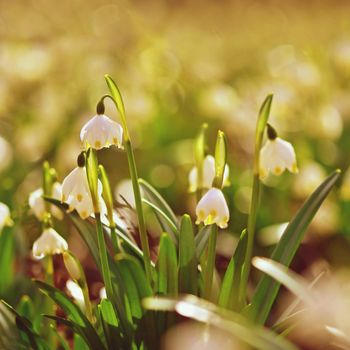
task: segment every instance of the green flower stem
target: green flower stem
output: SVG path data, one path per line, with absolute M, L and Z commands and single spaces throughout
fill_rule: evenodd
M 95 213 L 96 227 L 100 257 L 101 263 L 102 275 L 104 282 L 106 290 L 107 297 L 112 300 L 114 300 L 112 296 L 113 296 L 113 290 L 111 276 L 108 261 L 108 257 L 106 245 L 104 237 L 103 229 L 101 219 L 100 213 Z
M 253 170 L 253 184 L 251 201 L 247 227 L 248 234 L 247 241 L 247 246 L 242 269 L 242 275 L 240 285 L 238 302 L 240 307 L 243 307 L 246 301 L 246 297 L 247 287 L 251 265 L 251 261 L 253 252 L 254 241 L 257 213 L 259 205 L 260 189 L 259 167 L 260 163 L 260 150 L 262 145 L 263 137 L 270 111 L 273 95 L 268 95 L 264 101 L 259 112 L 259 115 L 257 123 L 255 139 L 255 148 Z
M 107 211 L 107 216 L 109 223 L 111 238 L 113 246 L 114 254 L 116 254 L 120 251 L 119 246 L 118 238 L 116 232 L 116 226 L 114 221 L 113 212 L 113 198 L 110 184 L 108 176 L 102 164 L 98 165 L 100 180 L 101 180 L 103 188 L 102 195 L 106 205 Z
M 106 73 L 105 79 L 111 94 L 112 95 L 104 95 L 103 98 L 110 97 L 119 113 L 123 130 L 123 139 L 128 161 L 130 174 L 133 188 L 138 221 L 141 246 L 143 253 L 143 257 L 145 268 L 146 276 L 150 284 L 153 285 L 152 281 L 151 260 L 145 221 L 142 205 L 141 193 L 138 181 L 138 177 L 135 159 L 126 120 L 125 108 L 121 94 L 117 85 L 111 77 Z
M 132 183 L 138 220 L 142 251 L 143 251 L 143 257 L 146 275 L 150 285 L 153 285 L 152 281 L 150 252 L 148 240 L 144 215 L 142 204 L 141 194 L 139 185 L 138 181 L 138 177 L 135 159 L 130 139 L 125 141 L 125 147 L 127 155 Z
M 94 323 L 95 321 L 92 310 L 92 307 L 90 299 L 89 294 L 88 286 L 86 282 L 85 275 L 84 277 L 84 281 L 80 287 L 81 287 L 83 294 L 84 299 L 85 311 L 86 315 L 90 322 Z
M 45 280 L 48 284 L 53 285 L 54 285 L 54 275 L 53 256 L 48 254 L 45 258 Z M 50 348 L 51 349 L 57 348 L 55 346 L 55 338 L 50 326 L 54 326 L 54 321 L 47 319 L 46 318 L 44 327 L 43 332 L 46 336 L 47 341 Z M 45 313 L 50 314 L 55 314 L 55 305 L 51 298 L 46 298 L 45 309 Z
M 204 286 L 203 297 L 208 300 L 211 300 L 212 288 L 213 276 L 215 267 L 216 247 L 217 238 L 218 232 L 218 228 L 216 224 L 212 224 L 211 227 L 211 231 L 208 244 L 208 248 L 207 261 L 205 269 L 204 278 Z
M 117 235 L 115 226 L 114 225 L 110 227 L 110 231 L 111 237 L 113 248 L 114 254 L 118 254 L 120 252 L 119 245 L 119 240 Z

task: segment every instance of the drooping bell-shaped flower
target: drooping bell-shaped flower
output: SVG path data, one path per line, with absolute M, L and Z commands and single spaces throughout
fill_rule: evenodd
M 78 166 L 70 172 L 67 176 L 63 181 L 62 186 L 62 202 L 66 202 L 69 206 L 68 211 L 76 210 L 81 218 L 85 219 L 90 216 L 93 212 L 93 205 L 89 188 L 85 167 L 83 166 Z
M 1 202 L 0 203 L 0 232 L 2 231 L 3 227 L 12 225 L 12 220 L 10 215 L 10 211 L 7 205 Z
M 118 148 L 122 148 L 123 131 L 122 126 L 105 115 L 103 114 L 97 114 L 82 127 L 80 134 L 80 138 L 85 148 L 90 147 L 94 148 L 98 150 L 115 144 Z
M 34 242 L 32 250 L 33 256 L 38 259 L 40 259 L 48 255 L 53 255 L 62 253 L 68 249 L 68 245 L 65 239 L 61 236 L 52 228 L 46 228 L 43 232 L 39 238 Z
M 208 189 L 212 187 L 213 181 L 215 177 L 215 158 L 211 155 L 207 155 L 203 162 L 203 174 L 202 185 L 198 184 L 198 170 L 196 166 L 192 168 L 189 174 L 189 192 L 195 192 L 199 187 Z M 229 167 L 226 163 L 223 178 L 223 185 L 224 187 L 229 185 Z
M 197 205 L 196 210 L 196 214 L 197 218 L 196 222 L 198 225 L 201 221 L 206 225 L 215 224 L 221 228 L 226 228 L 229 220 L 230 215 L 226 200 L 221 190 L 217 188 L 210 188 L 200 200 Z
M 276 132 L 269 124 L 267 129 L 268 135 L 268 139 L 265 144 L 260 151 L 260 178 L 263 179 L 271 172 L 275 175 L 280 175 L 287 169 L 292 173 L 297 173 L 298 171 L 295 152 L 292 144 L 278 137 Z
M 34 214 L 39 220 L 43 220 L 46 212 L 45 201 L 43 198 L 43 190 L 44 189 L 40 188 L 30 193 L 28 201 L 29 206 Z M 52 198 L 59 200 L 61 200 L 62 194 L 62 188 L 61 183 L 55 182 L 52 187 Z M 62 213 L 57 207 L 52 205 L 51 208 L 52 215 L 58 219 L 62 219 Z
M 80 165 L 71 171 L 66 177 L 63 181 L 62 186 L 62 194 L 61 201 L 69 205 L 68 212 L 76 210 L 79 215 L 83 220 L 87 218 L 94 213 L 93 203 L 87 177 L 86 170 L 85 166 L 80 166 Z M 101 215 L 104 216 L 107 210 L 102 198 L 102 184 L 98 179 L 98 194 L 100 205 L 101 211 Z

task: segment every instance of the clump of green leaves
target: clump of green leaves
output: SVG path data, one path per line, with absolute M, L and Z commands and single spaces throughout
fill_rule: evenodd
M 94 199 L 95 221 L 83 221 L 75 211 L 67 214 L 86 244 L 104 280 L 108 296 L 92 308 L 82 308 L 50 283 L 35 281 L 36 287 L 64 311 L 66 317 L 60 317 L 53 313 L 43 317 L 65 326 L 74 334 L 74 349 L 91 349 L 95 350 L 120 349 L 158 349 L 161 345 L 160 341 L 167 330 L 178 322 L 175 313 L 222 330 L 242 343 L 257 349 L 295 349 L 294 345 L 276 332 L 263 327 L 268 317 L 279 290 L 280 284 L 287 281 L 277 274 L 262 275 L 250 300 L 246 295 L 253 252 L 254 237 L 261 185 L 259 177 L 259 155 L 273 97 L 268 95 L 261 108 L 257 124 L 251 207 L 247 227 L 242 233 L 236 250 L 229 263 L 221 281 L 214 284 L 216 235 L 220 234 L 216 223 L 194 225 L 188 213 L 179 218 L 160 194 L 152 185 L 138 177 L 130 136 L 127 128 L 124 104 L 118 87 L 110 77 L 105 77 L 111 94 L 104 96 L 112 99 L 120 116 L 124 130 L 124 145 L 128 158 L 130 174 L 133 184 L 140 237 L 141 249 L 130 239 L 129 234 L 113 221 L 111 192 L 107 174 L 97 158 L 96 151 L 90 148 L 87 152 L 87 169 L 89 186 Z M 338 179 L 340 173 L 337 169 L 316 189 L 290 221 L 270 258 L 273 264 L 286 267 L 290 265 L 312 219 Z M 19 347 L 43 350 L 51 348 L 43 335 L 44 328 L 39 326 L 42 318 L 34 312 L 29 298 L 15 309 L 3 302 L 0 310 L 1 324 L 17 329 L 14 338 Z M 156 262 L 151 261 L 144 212 L 146 206 L 152 211 L 162 230 Z M 215 153 L 215 174 L 213 185 L 219 191 L 223 184 L 223 176 L 227 157 L 226 138 L 223 132 L 219 130 Z M 199 183 L 203 180 L 202 165 L 206 154 L 205 125 L 199 134 L 195 151 Z M 102 181 L 103 193 L 108 209 L 107 213 L 109 224 L 102 225 L 98 200 L 98 179 Z M 55 347 L 69 349 L 67 341 L 52 323 Z M 66 205 L 48 196 L 46 200 L 65 211 Z M 197 198 L 201 199 L 204 190 L 198 185 Z M 0 344 L 4 343 L 4 335 L 0 334 Z M 203 327 L 203 331 L 210 337 L 210 331 Z M 5 344 L 13 344 L 13 337 Z

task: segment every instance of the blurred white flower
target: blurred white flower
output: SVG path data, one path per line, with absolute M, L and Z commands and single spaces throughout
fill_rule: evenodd
M 7 205 L 1 202 L 0 203 L 0 232 L 1 232 L 4 226 L 11 226 L 13 222 L 10 216 L 10 211 Z
M 200 200 L 197 205 L 196 210 L 197 219 L 196 223 L 204 222 L 205 225 L 209 225 L 215 223 L 221 228 L 226 228 L 229 220 L 229 210 L 224 196 L 221 190 L 217 188 L 211 188 Z
M 106 289 L 105 287 L 102 287 L 99 292 L 100 299 L 105 299 L 107 298 Z
M 63 181 L 62 186 L 62 195 L 61 200 L 69 205 L 68 212 L 75 210 L 77 211 L 81 218 L 85 219 L 90 216 L 93 212 L 93 205 L 88 183 L 85 167 L 77 167 L 71 171 Z
M 207 155 L 203 162 L 203 179 L 201 188 L 205 188 L 207 189 L 212 187 L 212 184 L 215 177 L 215 158 L 211 155 Z M 193 167 L 189 174 L 189 192 L 195 192 L 198 188 L 198 171 L 197 167 Z M 223 178 L 223 187 L 230 185 L 229 178 L 229 167 L 226 163 Z
M 261 149 L 260 154 L 260 178 L 263 179 L 271 172 L 276 175 L 281 175 L 286 168 L 293 173 L 297 173 L 298 171 L 295 152 L 292 144 L 278 137 L 274 130 L 269 134 L 269 138 L 265 144 Z M 268 129 L 268 132 L 272 129 Z
M 45 201 L 43 198 L 43 190 L 44 189 L 40 188 L 30 193 L 28 201 L 29 206 L 34 214 L 39 220 L 43 220 L 46 210 L 45 205 Z M 54 182 L 52 189 L 52 198 L 59 200 L 61 200 L 62 194 L 62 187 L 60 183 Z M 52 215 L 61 220 L 63 217 L 62 212 L 55 206 L 51 204 L 51 209 Z
M 122 126 L 105 115 L 101 114 L 98 114 L 95 116 L 83 126 L 80 134 L 80 138 L 84 146 L 90 146 L 98 150 L 112 145 L 116 145 L 117 147 L 122 148 L 122 141 L 123 131 Z
M 32 250 L 33 256 L 38 259 L 40 259 L 48 255 L 53 255 L 62 253 L 68 249 L 68 245 L 65 239 L 58 234 L 53 228 L 49 228 L 44 230 L 40 237 L 34 242 Z
M 68 290 L 75 301 L 77 302 L 80 307 L 84 309 L 84 297 L 83 292 L 80 286 L 75 282 L 71 280 L 67 280 L 66 285 L 67 290 Z

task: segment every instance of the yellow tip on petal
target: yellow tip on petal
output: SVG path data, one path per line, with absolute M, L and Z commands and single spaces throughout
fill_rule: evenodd
M 261 180 L 262 179 L 266 178 L 267 173 L 266 172 L 264 169 L 260 168 L 259 172 L 259 176 Z
M 277 167 L 274 168 L 274 174 L 277 175 L 281 175 L 282 171 L 282 169 L 281 168 L 277 166 Z
M 291 172 L 294 173 L 298 173 L 299 171 L 299 170 L 296 163 L 293 163 L 292 167 L 291 168 Z
M 211 214 L 210 215 L 209 214 L 205 220 L 204 219 L 204 224 L 206 225 L 210 225 L 214 223 L 214 219 Z
M 200 210 L 198 214 L 198 219 L 199 221 L 203 221 L 205 218 L 205 214 L 203 210 Z
M 95 148 L 97 148 L 97 149 L 101 147 L 101 142 L 100 141 L 96 141 L 95 144 Z

